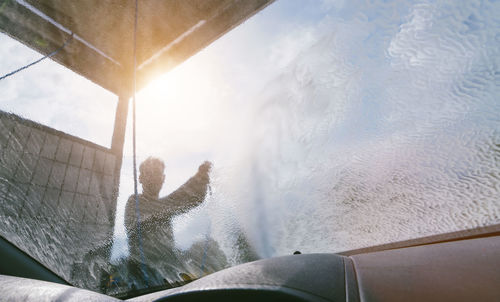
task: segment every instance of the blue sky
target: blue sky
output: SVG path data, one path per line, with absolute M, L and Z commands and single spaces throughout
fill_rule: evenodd
M 114 114 L 117 99 L 113 94 L 99 87 L 93 83 L 52 61 L 47 59 L 0 82 L 0 89 L 1 93 L 0 104 L 1 110 L 12 112 L 41 123 L 105 146 L 110 146 L 113 124 L 113 120 L 109 118 Z M 5 74 L 40 58 L 41 55 L 18 42 L 3 34 L 0 34 L 0 74 Z

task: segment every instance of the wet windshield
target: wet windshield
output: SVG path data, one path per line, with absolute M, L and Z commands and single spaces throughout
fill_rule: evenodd
M 85 72 L 85 66 L 76 64 L 80 74 L 61 66 L 67 63 L 57 55 L 0 81 L 0 235 L 73 285 L 120 297 L 178 286 L 211 273 L 248 261 L 293 253 L 339 252 L 428 236 L 498 225 L 500 221 L 500 102 L 499 3 L 494 1 L 330 1 L 278 0 L 253 11 L 202 46 L 196 44 L 190 54 L 158 67 L 166 69 L 142 86 L 136 94 L 137 198 L 134 193 L 133 135 L 131 94 L 117 95 L 113 80 Z M 62 46 L 49 39 L 32 35 L 27 43 L 10 17 L 20 7 L 44 10 L 33 1 L 0 0 L 0 29 L 7 34 L 0 35 L 0 77 L 43 56 L 34 50 Z M 159 52 L 192 47 L 184 39 L 211 22 L 208 18 L 190 23 Z M 86 37 L 82 32 L 64 47 L 72 55 Z M 120 54 L 98 63 L 104 73 L 110 61 L 120 61 Z M 152 22 L 162 20 L 161 10 L 150 15 Z M 201 11 L 216 9 L 194 1 Z

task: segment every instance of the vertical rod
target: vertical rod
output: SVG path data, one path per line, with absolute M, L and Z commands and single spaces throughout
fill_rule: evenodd
M 137 230 L 139 245 L 141 261 L 141 267 L 144 277 L 147 288 L 148 286 L 148 276 L 146 270 L 145 263 L 145 259 L 142 241 L 140 219 L 139 203 L 138 190 L 138 186 L 136 150 L 136 81 L 137 61 L 136 57 L 137 35 L 138 8 L 138 0 L 136 0 L 135 3 L 134 33 L 134 38 L 133 55 L 134 59 L 133 80 L 133 157 L 134 187 L 134 191 L 137 221 Z

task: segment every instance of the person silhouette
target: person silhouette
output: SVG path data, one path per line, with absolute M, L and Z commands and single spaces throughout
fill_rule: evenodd
M 148 157 L 139 167 L 140 172 L 139 179 L 139 183 L 142 185 L 143 191 L 138 197 L 138 214 L 136 208 L 135 195 L 130 196 L 127 202 L 125 213 L 125 225 L 128 235 L 137 227 L 137 220 L 138 216 L 141 223 L 148 218 L 166 208 L 165 204 L 159 201 L 159 193 L 163 185 L 165 178 L 164 170 L 165 166 L 162 160 L 154 157 Z
M 162 160 L 149 156 L 139 167 L 139 181 L 142 186 L 142 193 L 138 195 L 138 203 L 137 208 L 134 194 L 130 196 L 127 202 L 125 212 L 125 226 L 127 231 L 129 247 L 128 270 L 134 276 L 134 280 L 141 286 L 142 270 L 146 270 L 150 284 L 157 284 L 164 283 L 163 279 L 167 276 L 170 280 L 174 280 L 170 273 L 161 276 L 158 265 L 162 266 L 161 271 L 174 273 L 190 271 L 185 258 L 195 253 L 190 250 L 188 254 L 178 250 L 175 246 L 172 227 L 172 221 L 174 217 L 186 212 L 202 203 L 206 194 L 209 182 L 209 172 L 212 166 L 210 162 L 205 162 L 200 166 L 196 175 L 192 177 L 183 185 L 167 196 L 162 198 L 159 195 L 165 180 L 165 165 Z M 220 258 L 225 258 L 221 251 L 216 250 Z
M 161 221 L 163 232 L 172 235 L 171 226 L 171 222 L 172 218 L 189 210 L 199 205 L 203 202 L 208 182 L 208 173 L 212 166 L 210 162 L 205 162 L 200 166 L 197 174 L 190 179 L 191 183 L 185 184 L 168 196 L 160 198 L 159 195 L 165 179 L 165 166 L 162 160 L 154 157 L 148 157 L 139 167 L 140 173 L 139 180 L 143 189 L 142 193 L 138 195 L 138 212 L 136 208 L 135 196 L 131 195 L 127 202 L 125 212 L 125 225 L 128 235 L 137 231 L 137 220 L 138 216 L 141 225 L 146 222 L 150 224 Z

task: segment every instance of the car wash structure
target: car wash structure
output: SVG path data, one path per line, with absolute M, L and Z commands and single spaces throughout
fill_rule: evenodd
M 16 246 L 64 279 L 83 287 L 91 287 L 88 283 L 78 284 L 78 280 L 86 279 L 73 267 L 87 252 L 109 245 L 112 239 L 129 102 L 134 90 L 134 69 L 136 73 L 136 89 L 140 90 L 152 79 L 179 64 L 227 32 L 267 6 L 273 0 L 229 0 L 159 1 L 141 0 L 137 11 L 136 52 L 134 57 L 134 32 L 135 0 L 92 1 L 38 0 L 0 0 L 0 30 L 15 39 L 115 94 L 119 98 L 115 116 L 108 117 L 115 120 L 111 147 L 107 148 L 6 112 L 0 112 L 0 237 Z M 99 277 L 99 269 L 89 264 L 87 280 Z M 15 77 L 2 79 L 15 81 Z M 18 72 L 30 72 L 21 68 Z

